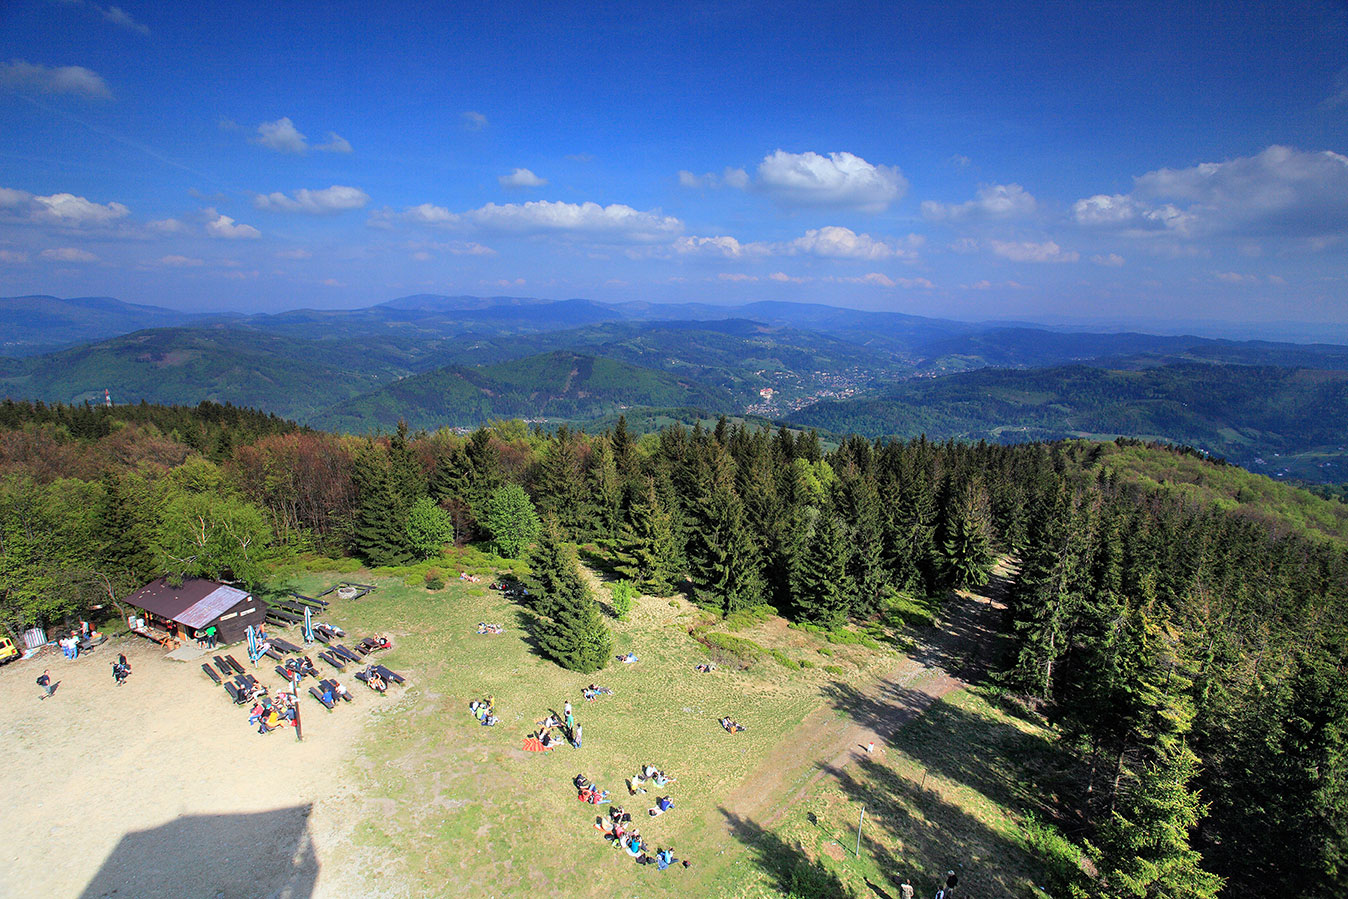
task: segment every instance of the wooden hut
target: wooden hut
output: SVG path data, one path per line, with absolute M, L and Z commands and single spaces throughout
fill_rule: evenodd
M 265 602 L 238 588 L 201 578 L 186 578 L 176 587 L 161 577 L 125 598 L 128 604 L 144 612 L 145 626 L 140 629 L 159 640 L 159 632 L 169 635 L 176 635 L 179 642 L 192 638 L 196 633 L 214 625 L 218 642 L 224 644 L 234 643 L 244 639 L 247 625 L 261 626 L 264 622 L 267 608 Z

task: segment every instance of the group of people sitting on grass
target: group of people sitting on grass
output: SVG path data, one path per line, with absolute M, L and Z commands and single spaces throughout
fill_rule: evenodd
M 278 693 L 274 700 L 263 693 L 250 711 L 249 725 L 258 724 L 258 734 L 265 734 L 287 723 L 294 723 L 297 716 L 294 697 L 288 693 Z
M 537 739 L 544 749 L 550 749 L 567 741 L 576 749 L 582 748 L 582 727 L 576 720 L 569 700 L 564 703 L 564 718 L 560 718 L 553 709 L 539 722 L 536 734 L 531 734 L 529 739 Z
M 648 792 L 645 785 L 648 781 L 657 788 L 662 788 L 671 783 L 675 782 L 676 778 L 669 775 L 652 765 L 647 764 L 642 766 L 641 770 L 626 781 L 626 785 L 630 796 Z
M 614 692 L 606 687 L 597 686 L 593 683 L 587 687 L 583 688 L 582 693 L 584 700 L 588 702 L 594 701 L 599 695 L 610 695 Z
M 619 806 L 611 806 L 607 814 L 596 817 L 594 826 L 611 845 L 620 849 L 640 865 L 656 864 L 660 871 L 680 862 L 673 854 L 672 848 L 659 848 L 651 856 L 650 847 L 637 829 L 631 827 L 632 815 Z M 595 789 L 582 774 L 574 780 L 582 795 L 588 789 L 592 796 Z M 686 868 L 690 867 L 690 862 L 684 859 L 681 864 Z
M 716 670 L 716 667 L 714 663 L 705 663 L 696 665 L 696 670 L 700 673 L 709 673 Z
M 470 711 L 482 726 L 495 726 L 499 720 L 494 713 L 494 697 L 489 695 L 483 700 L 472 700 L 469 704 Z
M 747 730 L 744 726 L 733 720 L 727 716 L 722 718 L 719 723 L 728 733 L 734 734 Z
M 503 633 L 503 626 L 499 624 L 491 624 L 484 622 L 479 622 L 477 626 L 477 632 L 479 635 L 492 634 L 499 634 Z

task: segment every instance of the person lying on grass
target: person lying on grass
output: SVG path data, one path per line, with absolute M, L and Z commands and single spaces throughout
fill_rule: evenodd
M 628 652 L 617 657 L 619 661 L 625 664 L 631 664 L 639 661 L 639 660 L 635 653 L 629 650 Z
M 700 664 L 696 666 L 696 670 L 701 673 L 709 673 L 716 670 L 716 666 L 710 662 L 706 664 Z
M 720 721 L 721 726 L 728 732 L 732 734 L 746 730 L 746 728 L 728 717 L 723 717 Z
M 648 810 L 648 814 L 654 818 L 670 810 L 675 806 L 671 798 L 666 796 L 660 797 L 656 800 L 656 806 Z
M 610 695 L 614 692 L 606 687 L 602 687 L 592 684 L 582 690 L 583 698 L 587 701 L 594 701 L 599 695 Z

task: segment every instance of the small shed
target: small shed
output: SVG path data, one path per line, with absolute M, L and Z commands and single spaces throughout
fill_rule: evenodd
M 147 622 L 171 633 L 177 632 L 183 640 L 213 625 L 217 628 L 217 641 L 225 644 L 238 642 L 243 639 L 248 625 L 260 626 L 264 623 L 267 609 L 265 602 L 238 588 L 201 578 L 186 578 L 176 588 L 162 576 L 126 598 L 128 604 L 146 613 Z

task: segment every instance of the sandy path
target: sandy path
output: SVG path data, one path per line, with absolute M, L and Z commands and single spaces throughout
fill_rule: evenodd
M 222 689 L 209 681 L 197 664 L 167 660 L 162 649 L 140 638 L 126 636 L 72 663 L 50 648 L 39 658 L 0 668 L 0 796 L 5 800 L 0 832 L 0 896 L 277 897 L 343 894 L 332 864 L 344 830 L 341 808 L 352 801 L 341 780 L 357 738 L 378 698 L 364 690 L 331 714 L 309 698 L 302 704 L 304 741 L 298 744 L 291 728 L 262 736 L 247 725 L 247 708 L 233 706 Z M 115 687 L 109 668 L 118 651 L 127 653 L 134 672 L 125 686 Z M 60 683 L 56 695 L 44 701 L 34 681 L 45 666 Z M 274 689 L 282 682 L 269 665 L 249 670 Z M 234 648 L 233 656 L 243 662 L 247 653 Z
M 765 827 L 777 822 L 817 781 L 866 753 L 865 746 L 873 740 L 877 753 L 883 753 L 887 739 L 942 697 L 966 684 L 964 679 L 982 668 L 985 650 L 995 635 L 1005 592 L 1009 585 L 1009 569 L 999 564 L 986 590 L 978 594 L 962 592 L 946 608 L 944 621 L 917 634 L 918 646 L 892 672 L 865 685 L 836 685 L 826 689 L 826 703 L 810 714 L 766 756 L 769 762 L 740 784 L 718 810 L 723 826 L 733 831 L 736 821 L 751 820 Z

